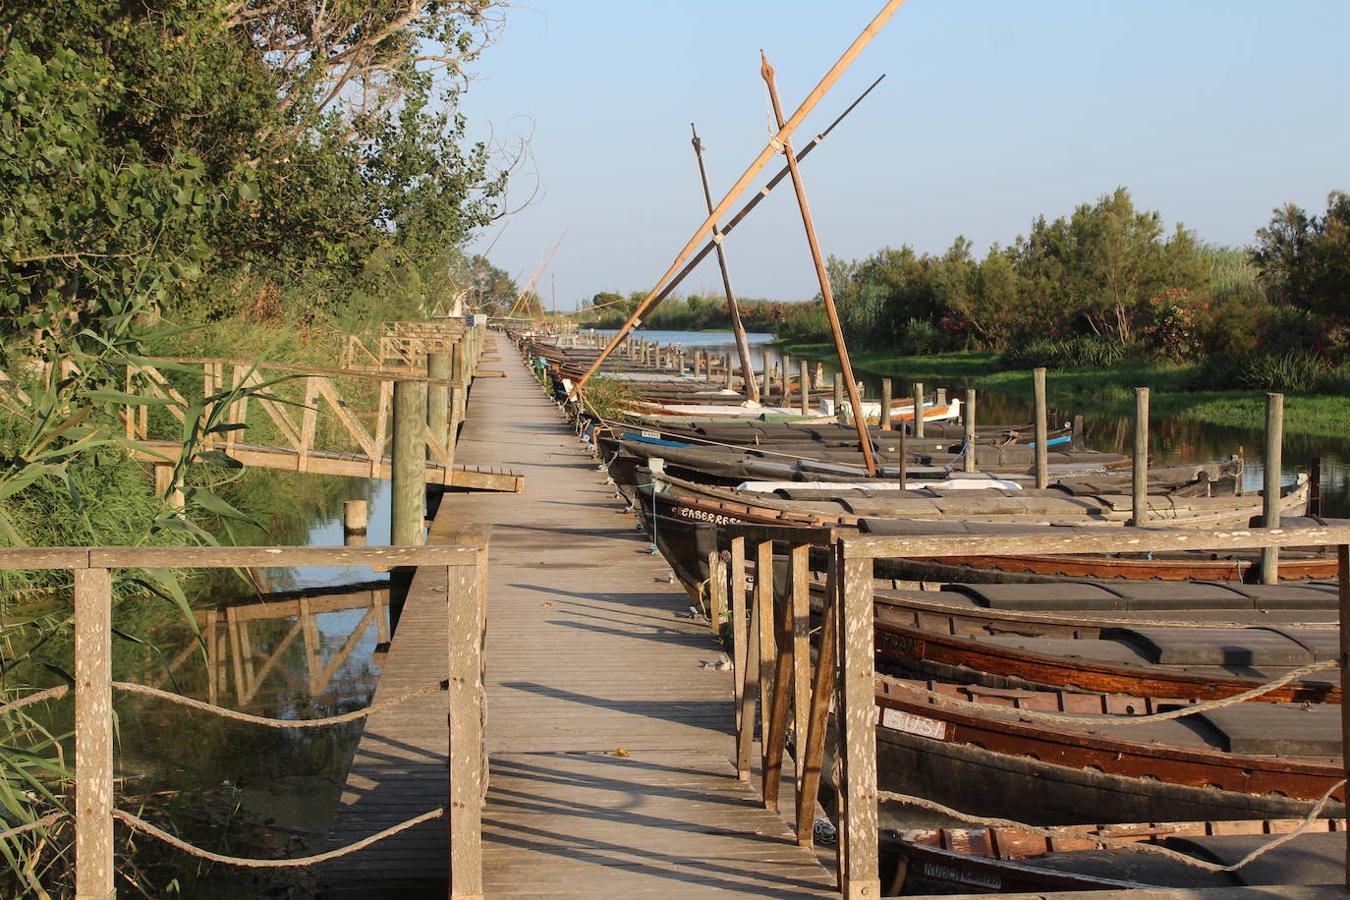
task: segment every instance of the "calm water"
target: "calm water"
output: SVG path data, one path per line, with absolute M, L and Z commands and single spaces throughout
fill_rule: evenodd
M 389 638 L 389 576 L 359 567 L 254 570 L 249 581 L 230 571 L 188 585 L 194 620 L 190 625 L 178 608 L 164 599 L 129 597 L 115 604 L 114 628 L 136 639 L 113 638 L 113 678 L 165 688 L 189 697 L 264 716 L 296 719 L 331 715 L 368 705 L 381 674 L 376 645 Z M 120 780 L 118 803 L 147 807 L 141 815 L 201 846 L 241 856 L 297 856 L 323 849 L 361 728 L 360 723 L 304 730 L 267 728 L 194 712 L 168 703 L 123 694 L 117 698 L 118 729 L 115 762 Z M 259 542 L 342 546 L 342 500 L 369 499 L 369 544 L 389 544 L 389 483 L 349 479 L 314 490 L 291 481 L 315 476 L 266 473 L 265 489 L 275 492 L 274 506 L 296 505 L 275 518 L 286 527 L 248 539 Z M 232 897 L 280 889 L 307 893 L 311 876 L 302 872 L 215 868 L 204 872 L 179 858 L 151 856 L 147 878 L 153 885 L 179 878 L 185 896 Z M 65 702 L 50 710 L 52 728 L 69 730 L 71 711 Z M 52 684 L 45 672 L 9 674 L 9 685 L 28 675 L 30 687 Z M 69 643 L 50 654 L 69 666 Z
M 1157 463 L 1198 462 L 1226 458 L 1242 449 L 1247 460 L 1245 485 L 1249 489 L 1259 489 L 1263 478 L 1261 429 L 1227 428 L 1178 418 L 1162 420 L 1155 418 L 1150 425 L 1151 458 Z M 1311 458 L 1321 456 L 1323 509 L 1324 516 L 1350 517 L 1350 435 L 1338 439 L 1286 434 L 1283 447 L 1282 476 L 1290 484 L 1299 474 L 1308 472 Z M 1084 415 L 1086 444 L 1093 449 L 1129 453 L 1132 447 L 1133 418 L 1102 413 L 1089 399 L 1057 406 L 1052 384 L 1049 398 L 1051 422 L 1070 422 L 1075 414 Z M 984 391 L 978 398 L 978 419 L 989 423 L 1026 424 L 1034 419 L 1031 393 L 1021 396 Z M 637 330 L 637 335 L 662 344 L 669 343 L 723 353 L 736 351 L 732 333 Z M 771 365 L 781 359 L 769 333 L 748 333 L 756 369 L 762 368 L 762 353 L 768 353 Z M 881 376 L 858 368 L 854 374 L 865 383 L 867 397 L 879 397 Z M 958 378 L 926 384 L 926 390 L 945 388 L 951 396 L 962 396 L 967 383 Z M 825 363 L 825 372 L 833 376 L 835 367 Z M 1133 386 L 1120 385 L 1122 392 Z

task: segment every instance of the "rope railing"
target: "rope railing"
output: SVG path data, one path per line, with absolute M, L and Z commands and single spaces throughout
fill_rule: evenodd
M 311 866 L 349 855 L 425 822 L 432 821 L 445 815 L 445 807 L 439 807 L 405 820 L 367 837 L 339 848 L 306 857 L 275 859 L 255 859 L 225 855 L 204 849 L 171 834 L 129 812 L 115 809 L 112 815 L 133 829 L 156 839 L 192 856 L 217 863 L 247 868 L 286 868 Z
M 1295 828 L 1254 849 L 1236 862 L 1226 865 L 1197 858 L 1160 845 L 1125 840 L 1104 834 L 1087 832 L 1066 827 L 1036 826 L 1004 818 L 972 815 L 922 797 L 883 790 L 877 792 L 878 799 L 916 807 L 979 827 L 1016 829 L 1054 840 L 1087 840 L 1105 848 L 1126 850 L 1163 857 L 1179 863 L 1214 873 L 1229 873 L 1237 871 L 1264 855 L 1291 841 L 1308 830 L 1319 818 L 1335 792 L 1347 784 L 1346 780 L 1341 780 L 1332 786 L 1319 798 Z
M 114 689 L 170 702 L 229 719 L 273 728 L 290 729 L 324 727 L 352 722 L 400 705 L 416 698 L 448 690 L 448 680 L 427 684 L 391 699 L 372 704 L 360 709 L 337 715 L 310 719 L 283 719 L 245 713 L 141 684 L 117 681 L 111 682 Z

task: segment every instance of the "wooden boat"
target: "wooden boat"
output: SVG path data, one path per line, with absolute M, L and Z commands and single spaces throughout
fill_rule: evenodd
M 1122 721 L 1148 712 L 1176 707 L 1155 698 L 1054 691 L 1010 690 L 879 677 L 876 690 L 879 787 L 883 790 L 922 797 L 968 814 L 1009 818 L 1032 825 L 1130 821 L 1297 818 L 1342 779 L 1340 706 L 1272 703 L 1242 704 L 1172 720 L 1123 725 Z M 951 824 L 938 814 L 920 815 L 900 804 L 882 803 L 881 826 L 894 829 Z M 1019 709 L 1087 715 L 1089 722 L 1046 724 L 1019 716 Z M 1339 787 L 1324 812 L 1327 817 L 1344 816 L 1345 786 Z M 932 690 L 949 701 L 941 705 L 913 688 Z
M 1013 827 L 981 828 L 960 827 L 916 829 L 882 835 L 883 884 L 890 886 L 886 895 L 1027 892 L 1083 890 L 1125 890 L 1158 887 L 1198 889 L 1269 885 L 1334 885 L 1338 893 L 1344 880 L 1345 820 L 1320 819 L 1307 831 L 1234 872 L 1213 872 L 1157 855 L 1122 849 L 1103 848 L 1091 835 L 1166 848 L 1214 865 L 1234 865 L 1250 852 L 1297 827 L 1293 819 L 1262 820 L 1118 823 L 1075 828 L 1082 836 L 1046 837 L 1035 832 Z
M 956 636 L 898 623 L 883 615 L 876 616 L 874 628 L 879 665 L 891 672 L 912 677 L 967 681 L 998 688 L 1062 688 L 1075 691 L 1126 694 L 1191 701 L 1219 699 L 1240 694 L 1306 665 L 1339 658 L 1339 634 L 1333 629 L 1207 626 L 1117 626 L 1098 630 L 1095 636 L 1053 636 L 1004 633 Z M 1339 677 L 1323 673 L 1307 676 L 1258 698 L 1262 702 L 1341 703 Z M 1191 587 L 1174 598 L 1181 605 L 1190 597 L 1200 604 L 1207 593 L 1232 593 L 1223 585 L 1167 585 L 1173 591 Z

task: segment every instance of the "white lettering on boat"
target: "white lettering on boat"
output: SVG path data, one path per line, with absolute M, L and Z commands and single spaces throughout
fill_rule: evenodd
M 904 711 L 886 707 L 881 710 L 880 723 L 885 727 L 905 733 L 913 734 L 938 740 L 945 740 L 947 727 L 945 722 L 909 713 Z

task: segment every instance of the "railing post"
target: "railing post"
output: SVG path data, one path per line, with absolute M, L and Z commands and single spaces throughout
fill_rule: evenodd
M 426 421 L 432 437 L 447 453 L 450 447 L 449 434 L 449 406 L 450 400 L 448 384 L 428 382 L 426 391 L 427 395 Z M 429 379 L 443 381 L 450 380 L 450 355 L 448 351 L 437 351 L 427 353 L 427 374 Z
M 1131 525 L 1142 526 L 1147 523 L 1148 515 L 1149 387 L 1136 388 L 1136 406 L 1134 436 L 1132 478 L 1132 514 Z
M 426 386 L 422 382 L 396 381 L 394 385 L 393 446 L 391 469 L 392 520 L 391 525 L 391 545 L 422 545 L 426 506 L 426 448 L 425 441 L 426 419 Z
M 1337 546 L 1338 577 L 1340 657 L 1340 685 L 1343 698 L 1350 690 L 1350 545 L 1341 544 Z M 1350 718 L 1343 703 L 1341 709 L 1341 726 L 1343 746 L 1350 746 Z M 1346 860 L 1345 875 L 1347 888 L 1350 888 L 1350 832 L 1347 832 Z M 1343 764 L 1347 779 L 1350 780 L 1350 755 L 1344 755 Z
M 881 379 L 880 400 L 879 426 L 882 431 L 887 431 L 891 430 L 892 383 L 890 377 Z
M 1048 488 L 1048 436 L 1046 382 L 1046 368 L 1038 367 L 1033 370 L 1034 418 L 1034 435 L 1035 486 L 1039 489 Z
M 480 564 L 447 566 L 448 633 L 449 773 L 448 815 L 449 825 L 449 893 L 451 897 L 478 898 L 482 896 L 481 824 L 484 801 L 486 754 L 484 739 L 484 700 L 482 670 L 482 641 Z M 478 552 L 480 559 L 487 551 L 481 547 Z
M 873 558 L 849 558 L 846 544 L 839 544 L 842 561 L 842 588 L 839 599 L 840 706 L 837 718 L 841 724 L 839 744 L 844 776 L 840 794 L 843 801 L 839 844 L 842 856 L 841 891 L 845 898 L 878 898 L 880 894 L 878 844 L 878 816 L 873 610 Z
M 1280 491 L 1282 476 L 1282 453 L 1284 406 L 1284 395 L 1280 393 L 1268 393 L 1266 422 L 1265 445 L 1263 457 L 1263 525 L 1267 528 L 1278 528 L 1280 523 Z M 1279 551 L 1278 547 L 1264 547 L 1262 553 L 1261 578 L 1262 584 L 1274 584 L 1278 583 Z
M 963 425 L 965 445 L 965 454 L 963 458 L 963 471 L 967 473 L 975 473 L 977 468 L 976 451 L 976 392 L 974 388 L 967 388 L 965 392 L 965 403 L 963 411 Z
M 107 568 L 76 569 L 74 573 L 75 743 L 75 835 L 76 897 L 81 898 L 109 898 L 114 896 L 113 771 L 113 721 L 111 675 L 111 578 Z

